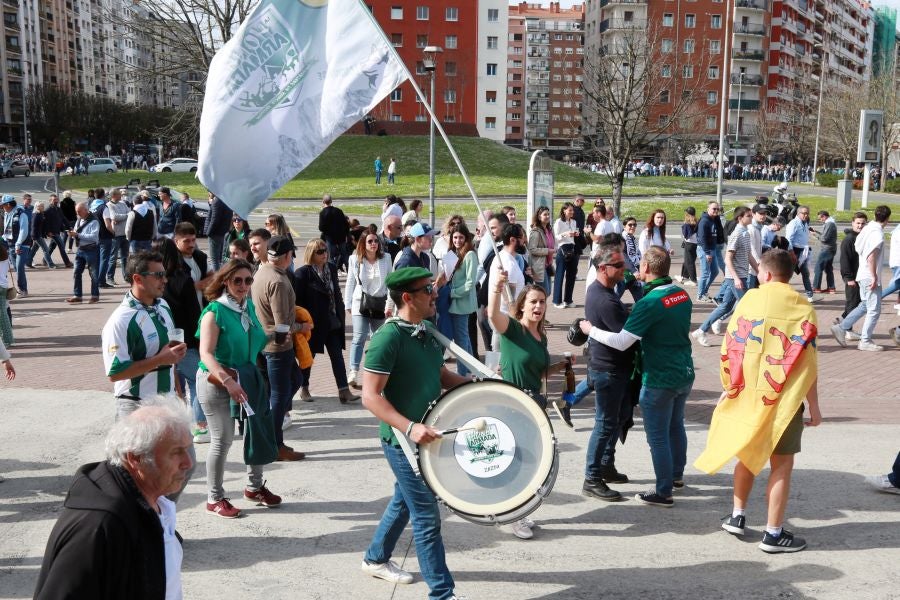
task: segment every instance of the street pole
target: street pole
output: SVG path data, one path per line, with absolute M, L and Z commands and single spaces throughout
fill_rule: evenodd
M 742 97 L 742 85 L 744 74 L 742 71 L 739 75 L 739 90 L 738 103 L 736 124 L 735 139 L 735 144 L 736 148 L 739 138 L 739 131 L 741 111 Z
M 823 35 L 823 43 L 821 44 L 822 52 L 822 56 L 820 72 L 820 79 L 818 103 L 814 152 L 813 171 L 812 184 L 815 185 L 817 181 L 818 169 L 818 160 L 819 142 L 822 108 L 822 97 L 824 88 L 826 59 L 826 55 L 824 42 L 827 38 Z
M 429 147 L 429 202 L 430 224 L 433 229 L 436 223 L 435 188 L 435 135 L 434 118 L 429 119 L 430 126 Z M 429 104 L 434 114 L 435 100 L 435 69 L 430 72 L 430 89 Z
M 728 14 L 731 7 L 731 1 L 726 6 L 726 13 L 725 36 L 723 54 L 722 81 L 720 121 L 717 177 L 716 196 L 717 202 L 722 203 L 724 168 L 724 150 L 726 129 L 727 115 L 726 111 L 729 100 L 727 96 L 728 86 L 728 80 L 730 77 L 730 69 L 727 70 L 729 74 L 727 79 L 725 74 L 729 59 L 729 51 L 731 46 L 730 31 L 731 19 Z

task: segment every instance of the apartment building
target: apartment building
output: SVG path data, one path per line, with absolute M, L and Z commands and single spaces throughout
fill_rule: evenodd
M 508 74 L 506 106 L 506 144 L 527 149 L 542 149 L 552 153 L 567 154 L 581 147 L 582 92 L 584 45 L 584 4 L 562 9 L 559 2 L 550 2 L 549 6 L 524 2 L 509 7 L 507 59 L 509 70 Z
M 476 3 L 478 12 L 477 81 L 477 123 L 479 136 L 501 142 L 505 140 L 505 89 L 508 76 L 507 49 L 504 42 L 507 38 L 509 6 L 507 0 L 481 0 Z

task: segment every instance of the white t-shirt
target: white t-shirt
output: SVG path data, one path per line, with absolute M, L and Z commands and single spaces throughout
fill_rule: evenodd
M 868 263 L 868 258 L 873 252 L 877 253 L 875 263 L 876 267 L 875 271 L 876 281 L 880 281 L 881 259 L 881 255 L 884 240 L 883 227 L 877 222 L 873 220 L 868 223 L 860 232 L 855 243 L 855 249 L 860 256 L 858 269 L 856 279 L 858 281 L 871 281 L 871 273 Z
M 190 269 L 192 279 L 195 284 L 202 280 L 202 273 L 199 266 L 192 257 L 181 256 Z M 195 288 L 198 302 L 201 307 L 203 306 L 203 296 L 201 291 Z
M 166 600 L 182 600 L 183 594 L 182 590 L 181 571 L 183 556 L 183 549 L 176 535 L 176 504 L 162 495 L 156 500 L 160 510 L 158 514 L 163 530 L 166 576 Z
M 10 269 L 9 266 L 9 259 L 0 261 L 0 287 L 4 288 L 8 288 L 10 287 L 8 275 Z
M 900 268 L 900 223 L 894 227 L 891 236 L 889 259 L 889 266 L 892 268 Z
M 511 288 L 513 301 L 525 286 L 525 281 L 523 272 L 519 267 L 516 258 L 504 249 L 497 254 L 503 269 L 507 272 L 508 282 Z M 497 258 L 495 258 L 490 269 L 490 275 L 488 283 L 490 293 L 496 288 L 497 282 L 498 270 L 496 266 Z M 504 292 L 501 297 L 500 311 L 505 314 L 509 314 L 509 303 Z
M 611 233 L 615 233 L 613 224 L 609 221 L 604 219 L 595 226 L 593 233 L 594 236 L 601 238 L 605 235 Z M 593 242 L 592 247 L 592 257 L 599 247 L 599 242 Z

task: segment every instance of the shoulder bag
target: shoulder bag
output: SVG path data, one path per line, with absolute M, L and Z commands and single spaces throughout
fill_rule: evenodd
M 356 275 L 358 284 L 361 290 L 360 309 L 360 315 L 364 317 L 377 320 L 381 320 L 385 319 L 385 315 L 387 295 L 381 296 L 376 296 L 368 294 L 362 287 L 360 276 L 362 263 L 359 261 Z

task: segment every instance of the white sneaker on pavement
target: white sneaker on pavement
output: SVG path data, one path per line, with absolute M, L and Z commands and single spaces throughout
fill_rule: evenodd
M 710 347 L 712 345 L 709 341 L 705 332 L 701 329 L 697 329 L 689 335 L 702 346 Z
M 891 483 L 887 475 L 878 475 L 874 476 L 869 476 L 865 477 L 865 481 L 878 491 L 888 493 L 900 495 L 900 489 Z
M 847 346 L 846 341 L 846 332 L 840 324 L 833 324 L 830 329 L 833 335 L 840 346 L 845 347 Z
M 523 539 L 531 539 L 533 536 L 533 532 L 524 519 L 522 519 L 512 524 L 511 526 L 513 534 L 518 538 Z
M 290 428 L 293 424 L 292 419 L 289 413 L 285 413 L 283 420 L 282 427 L 282 431 L 284 431 Z
M 872 342 L 864 341 L 860 341 L 858 345 L 858 349 L 862 351 L 866 351 L 875 352 L 884 350 L 883 346 L 878 345 Z
M 380 578 L 393 583 L 405 584 L 409 584 L 413 582 L 413 577 L 410 573 L 403 570 L 395 563 L 391 560 L 385 563 L 370 563 L 364 560 L 361 567 L 363 572 L 373 577 Z
M 861 340 L 861 336 L 853 331 L 851 330 L 850 330 L 845 332 L 845 340 L 848 341 L 859 341 Z
M 721 320 L 717 320 L 712 323 L 711 328 L 712 333 L 716 335 L 722 335 L 722 322 Z

